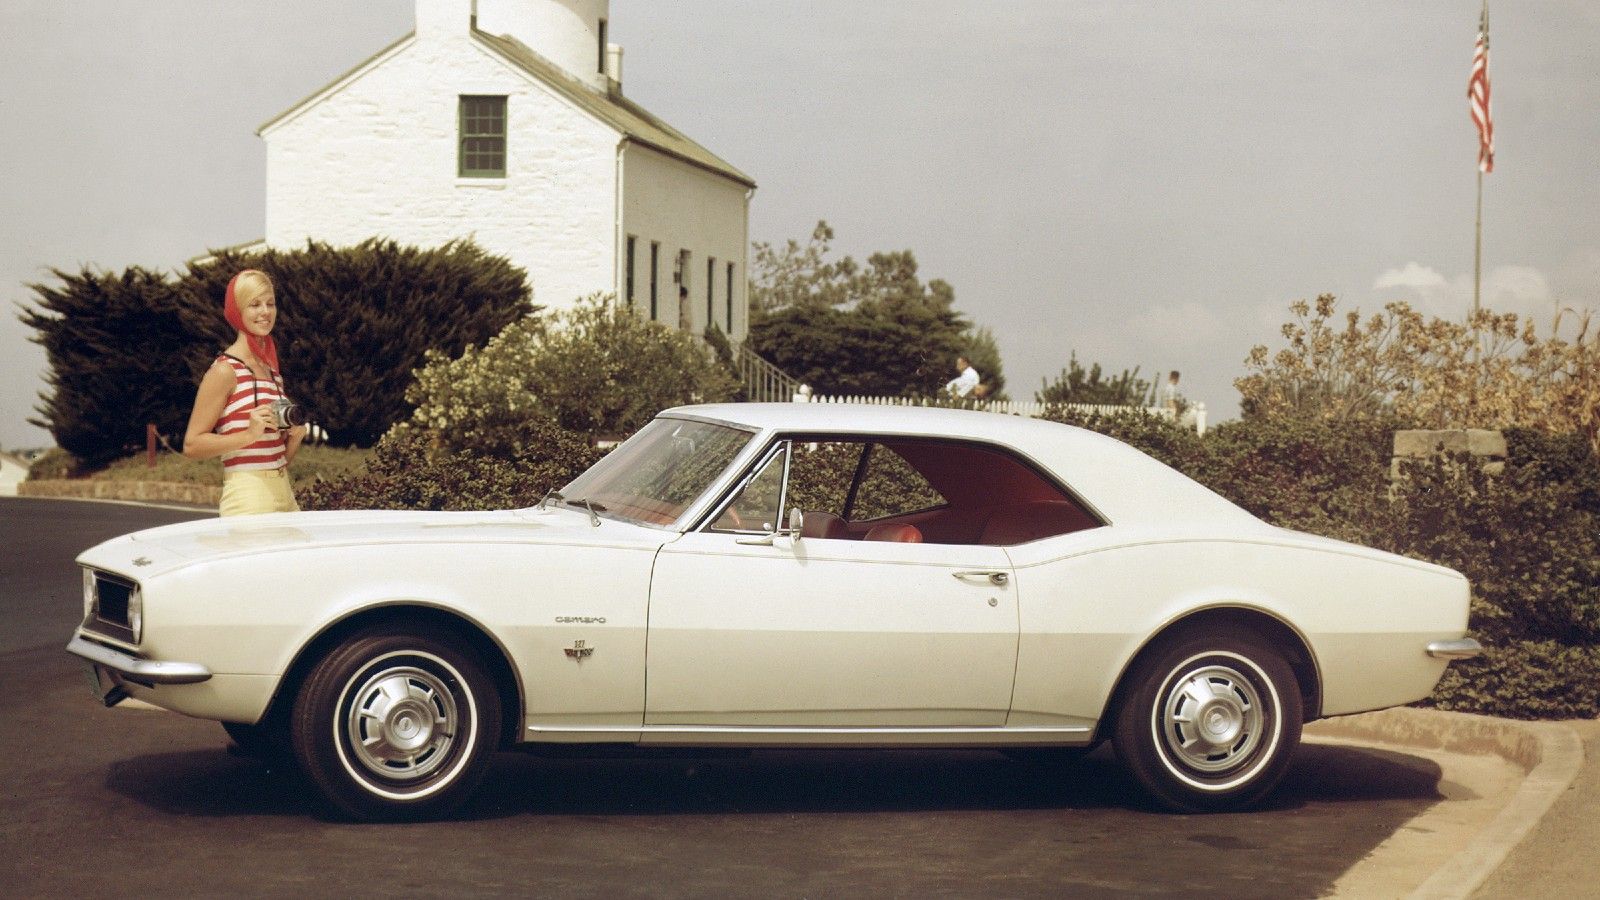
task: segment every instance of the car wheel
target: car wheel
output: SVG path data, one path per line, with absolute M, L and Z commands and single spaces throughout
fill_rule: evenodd
M 1228 811 L 1248 807 L 1266 796 L 1283 776 L 1302 730 L 1302 699 L 1295 676 L 1280 652 L 1260 637 L 1247 633 L 1199 632 L 1169 642 L 1139 661 L 1129 675 L 1130 681 L 1115 720 L 1114 742 L 1118 753 L 1142 787 L 1167 808 L 1182 812 Z
M 477 656 L 447 632 L 418 628 L 403 632 L 381 631 L 359 634 L 333 650 L 313 667 L 298 694 L 291 719 L 292 748 L 302 768 L 335 810 L 356 819 L 422 819 L 447 815 L 469 797 L 481 781 L 499 732 L 499 697 Z

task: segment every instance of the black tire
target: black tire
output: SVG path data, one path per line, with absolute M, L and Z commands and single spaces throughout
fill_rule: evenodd
M 459 807 L 480 785 L 499 733 L 500 699 L 476 654 L 449 633 L 421 625 L 399 630 L 375 630 L 356 635 L 330 652 L 311 670 L 296 699 L 291 717 L 291 745 L 301 767 L 335 811 L 357 820 L 411 820 L 444 817 Z
M 1297 680 L 1283 656 L 1264 638 L 1250 632 L 1199 630 L 1165 642 L 1146 655 L 1131 669 L 1116 717 L 1113 738 L 1117 753 L 1143 788 L 1164 807 L 1177 812 L 1218 812 L 1248 808 L 1263 799 L 1281 780 L 1301 735 L 1303 703 Z

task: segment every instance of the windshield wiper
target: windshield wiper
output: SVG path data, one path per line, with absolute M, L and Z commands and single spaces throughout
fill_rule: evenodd
M 558 491 L 551 489 L 545 493 L 537 505 L 537 509 L 542 511 L 548 509 L 548 505 L 551 500 L 562 503 L 565 499 L 563 495 Z
M 596 512 L 603 512 L 608 510 L 604 505 L 580 498 L 568 499 L 564 497 L 560 500 L 570 506 L 580 506 L 586 509 L 589 513 L 591 520 L 591 525 L 597 528 L 600 524 L 600 519 Z

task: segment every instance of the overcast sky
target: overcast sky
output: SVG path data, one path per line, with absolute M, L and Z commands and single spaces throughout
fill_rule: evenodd
M 925 275 L 952 283 L 961 309 L 996 332 L 1013 396 L 1025 399 L 1075 351 L 1112 369 L 1183 370 L 1183 387 L 1218 420 L 1237 414 L 1236 378 L 1252 343 L 1273 343 L 1289 302 L 1328 291 L 1369 312 L 1391 298 L 1457 317 L 1470 308 L 1476 143 L 1465 97 L 1479 0 L 1325 3 L 924 0 L 612 0 L 611 37 L 625 47 L 625 92 L 756 179 L 750 234 L 758 242 L 805 238 L 818 218 L 833 224 L 841 253 L 913 249 Z M 28 425 L 45 360 L 13 312 L 50 268 L 172 266 L 206 250 L 263 235 L 265 152 L 255 128 L 412 28 L 413 0 L 289 0 L 231 4 L 197 0 L 7 0 L 0 8 L 0 315 L 0 447 L 47 445 L 49 435 Z M 1588 0 L 1500 3 L 1493 11 L 1492 82 L 1498 168 L 1484 180 L 1484 305 L 1549 318 L 1557 304 L 1600 309 L 1600 5 Z

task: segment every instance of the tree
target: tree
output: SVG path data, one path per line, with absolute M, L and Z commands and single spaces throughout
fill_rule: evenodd
M 532 417 L 547 419 L 570 431 L 591 435 L 619 435 L 638 429 L 663 408 L 694 402 L 716 402 L 730 398 L 735 386 L 731 375 L 704 343 L 691 335 L 642 318 L 610 296 L 597 294 L 581 299 L 576 307 L 554 314 L 551 322 L 517 321 L 479 348 L 467 347 L 457 359 L 433 350 L 406 395 L 417 406 L 411 424 L 446 435 L 449 443 L 471 448 L 479 443 L 473 435 L 493 433 Z
M 1041 388 L 1035 395 L 1037 401 L 1046 403 L 1139 406 L 1149 405 L 1154 400 L 1150 382 L 1138 377 L 1139 368 L 1124 369 L 1120 375 L 1113 377 L 1105 376 L 1099 363 L 1095 363 L 1086 371 L 1077 360 L 1074 351 L 1069 358 L 1069 364 L 1052 382 L 1042 382 Z
M 826 260 L 834 233 L 826 221 L 818 221 L 807 244 L 803 246 L 791 238 L 781 249 L 764 242 L 754 242 L 750 296 L 752 311 L 771 311 L 792 307 L 833 307 L 849 301 L 849 281 L 856 273 L 856 264 L 849 256 L 837 261 Z
M 1554 434 L 1578 433 L 1600 448 L 1600 330 L 1591 329 L 1590 314 L 1576 315 L 1573 339 L 1562 337 L 1563 314 L 1555 317 L 1548 337 L 1539 338 L 1533 320 L 1481 309 L 1464 323 L 1424 317 L 1404 303 L 1387 304 L 1383 313 L 1364 320 L 1355 309 L 1345 314 L 1341 328 L 1335 315 L 1336 298 L 1324 293 L 1312 305 L 1300 300 L 1290 306 L 1295 318 L 1281 328 L 1287 345 L 1271 356 L 1267 347 L 1256 345 L 1245 362 L 1249 373 L 1236 381 L 1246 416 L 1362 421 L 1388 417 L 1436 428 L 1497 428 L 1523 426 Z
M 954 289 L 939 278 L 922 282 L 914 254 L 908 250 L 872 254 L 863 268 L 849 257 L 831 261 L 828 256 L 833 231 L 820 221 L 806 246 L 791 240 L 781 249 L 757 243 L 751 292 L 758 306 L 750 332 L 751 349 L 823 394 L 931 395 L 952 376 L 955 357 L 962 352 L 969 324 L 954 308 Z M 998 347 L 992 367 L 999 374 Z
M 59 284 L 31 284 L 35 305 L 23 308 L 19 319 L 36 332 L 29 339 L 43 347 L 50 367 L 45 379 L 48 387 L 29 422 L 50 431 L 57 445 L 93 469 L 144 443 L 146 423 L 154 422 L 164 434 L 181 433 L 194 397 L 197 375 L 220 347 L 184 308 L 185 296 L 161 274 L 135 266 L 117 274 L 83 269 L 79 274 L 51 270 Z

